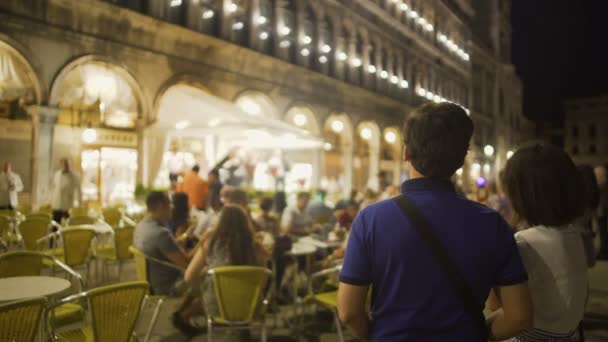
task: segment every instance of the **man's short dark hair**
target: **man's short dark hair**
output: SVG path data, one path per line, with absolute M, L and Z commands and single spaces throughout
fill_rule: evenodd
M 207 174 L 209 175 L 213 175 L 217 177 L 219 177 L 219 170 L 217 169 L 213 169 Z
M 201 170 L 200 169 L 199 165 L 195 165 L 192 167 L 192 171 L 197 173 Z
M 154 212 L 158 210 L 163 204 L 170 203 L 170 200 L 168 196 L 165 192 L 155 191 L 148 193 L 146 200 L 146 206 L 148 211 L 150 212 Z
M 408 156 L 414 168 L 424 176 L 430 178 L 449 178 L 464 164 L 464 160 L 467 153 L 474 126 L 472 121 L 468 116 L 463 108 L 457 105 L 449 103 L 432 104 L 422 105 L 417 109 L 406 119 L 403 132 L 403 138 L 407 148 Z
M 272 197 L 262 197 L 260 201 L 260 208 L 263 212 L 267 212 L 271 211 L 273 207 L 274 201 Z
M 311 197 L 309 192 L 302 191 L 297 193 L 297 200 L 308 199 Z
M 504 190 L 510 201 L 518 219 L 522 220 L 530 226 L 541 225 L 557 227 L 570 223 L 582 215 L 586 206 L 583 180 L 574 163 L 566 153 L 557 147 L 542 143 L 534 143 L 518 150 L 507 163 L 501 180 Z

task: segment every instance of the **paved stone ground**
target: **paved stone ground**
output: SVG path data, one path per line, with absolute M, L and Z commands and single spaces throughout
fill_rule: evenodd
M 600 261 L 594 268 L 589 271 L 590 287 L 590 296 L 587 309 L 586 332 L 588 342 L 608 342 L 608 261 Z M 280 322 L 270 330 L 269 341 L 312 341 L 327 342 L 338 341 L 337 335 L 333 330 L 331 323 L 331 315 L 322 315 L 317 315 L 319 323 L 314 327 L 310 327 L 306 331 L 315 337 L 295 336 Z M 202 335 L 189 339 L 180 334 L 170 323 L 170 315 L 179 303 L 179 299 L 170 299 L 165 302 L 151 340 L 155 342 L 167 342 L 206 341 L 208 336 Z M 123 269 L 121 281 L 134 280 L 134 264 L 127 264 Z M 213 336 L 215 341 L 239 341 L 235 335 L 224 332 L 219 332 Z M 142 337 L 145 327 L 151 316 L 151 311 L 143 312 L 141 323 L 137 330 Z M 280 317 L 289 317 L 291 308 L 282 307 L 280 313 Z M 254 331 L 253 336 L 254 340 L 258 340 L 260 334 Z M 270 316 L 270 325 L 274 324 L 273 316 Z M 307 323 L 313 320 L 307 318 Z

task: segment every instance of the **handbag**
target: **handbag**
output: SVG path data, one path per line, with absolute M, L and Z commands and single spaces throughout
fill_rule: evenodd
M 480 337 L 479 341 L 487 341 L 489 336 L 488 329 L 483 311 L 483 306 L 480 305 L 475 296 L 458 267 L 456 263 L 452 260 L 442 242 L 433 230 L 431 225 L 411 200 L 406 195 L 399 195 L 393 199 L 401 209 L 406 218 L 410 221 L 411 225 L 425 243 L 447 277 L 448 281 L 463 305 L 466 313 L 475 322 L 478 327 Z

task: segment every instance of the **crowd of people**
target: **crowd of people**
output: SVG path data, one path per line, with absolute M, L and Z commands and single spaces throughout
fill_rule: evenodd
M 217 310 L 213 290 L 207 283 L 206 271 L 215 267 L 229 265 L 243 265 L 274 266 L 277 300 L 289 301 L 291 297 L 291 282 L 299 275 L 289 274 L 290 264 L 301 260 L 292 261 L 287 255 L 297 238 L 315 234 L 334 241 L 347 241 L 348 232 L 360 208 L 377 201 L 380 196 L 369 190 L 364 196 L 353 195 L 340 201 L 333 207 L 328 206 L 325 191 L 319 190 L 314 193 L 302 192 L 295 194 L 292 204 L 288 204 L 286 192 L 278 192 L 272 196 L 266 195 L 253 199 L 243 189 L 220 183 L 217 170 L 210 171 L 207 181 L 201 177 L 199 168 L 196 164 L 182 179 L 171 193 L 161 192 L 151 192 L 147 197 L 146 204 L 148 215 L 136 226 L 133 245 L 153 260 L 163 261 L 149 264 L 149 280 L 153 293 L 174 296 L 183 296 L 183 302 L 172 316 L 172 323 L 183 333 L 190 336 L 203 332 L 204 328 L 197 327 L 190 322 L 194 316 L 202 314 L 205 309 L 214 314 Z M 342 259 L 346 247 L 344 242 L 340 247 L 330 253 L 316 255 L 319 267 L 328 267 Z M 200 288 L 206 289 L 202 294 Z
M 289 259 L 285 256 L 298 238 L 311 235 L 343 243 L 327 253 L 316 254 L 319 269 L 342 263 L 339 281 L 338 306 L 340 318 L 363 340 L 436 341 L 478 341 L 485 340 L 532 341 L 578 341 L 588 292 L 587 271 L 598 259 L 608 259 L 608 187 L 605 168 L 577 167 L 563 150 L 540 142 L 532 142 L 517 150 L 495 180 L 479 184 L 475 192 L 464 195 L 453 183 L 455 171 L 463 166 L 474 128 L 471 120 L 461 107 L 451 104 L 427 104 L 408 115 L 403 131 L 404 157 L 409 177 L 400 187 L 388 183 L 380 194 L 372 190 L 358 191 L 330 206 L 325 191 L 296 193 L 290 202 L 285 191 L 252 199 L 244 189 L 223 184 L 216 168 L 202 178 L 196 164 L 170 192 L 151 192 L 146 199 L 147 214 L 136 226 L 133 245 L 150 258 L 148 275 L 152 293 L 183 297 L 182 304 L 172 316 L 172 322 L 184 334 L 191 336 L 203 331 L 191 323 L 191 319 L 207 310 L 214 314 L 218 311 L 212 286 L 205 286 L 207 270 L 224 265 L 274 265 L 278 298 L 299 275 L 288 275 Z M 60 168 L 52 175 L 49 199 L 55 221 L 67 217 L 70 207 L 81 202 L 80 181 L 67 159 L 62 159 Z M 5 163 L 0 174 L 0 209 L 15 209 L 18 205 L 18 192 L 23 191 L 23 184 L 10 163 Z M 597 254 L 594 247 L 595 231 L 600 233 L 601 248 Z

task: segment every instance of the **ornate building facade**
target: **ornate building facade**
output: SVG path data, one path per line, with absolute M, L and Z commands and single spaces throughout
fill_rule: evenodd
M 279 176 L 290 189 L 327 187 L 346 194 L 352 187 L 378 189 L 382 180 L 398 184 L 403 175 L 400 129 L 406 114 L 421 103 L 451 101 L 464 107 L 476 123 L 475 141 L 464 169 L 458 174 L 465 187 L 478 175 L 492 176 L 526 133 L 521 101 L 521 84 L 510 62 L 510 18 L 508 1 L 428 0 L 72 0 L 0 1 L 0 116 L 2 159 L 12 160 L 35 204 L 45 201 L 50 170 L 55 168 L 59 158 L 69 157 L 83 175 L 83 189 L 88 199 L 109 202 L 131 197 L 136 183 L 153 186 L 175 167 L 198 163 L 211 167 L 235 146 L 254 150 L 257 142 L 264 141 L 276 148 L 265 152 L 260 145 L 244 173 L 263 189 L 273 189 L 265 175 Z

